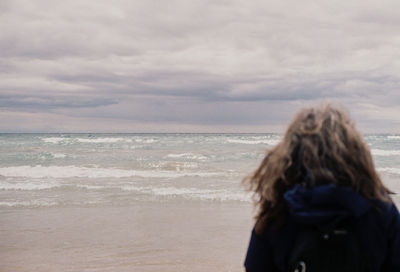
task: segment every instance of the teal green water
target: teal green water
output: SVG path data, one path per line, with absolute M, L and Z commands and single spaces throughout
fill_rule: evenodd
M 240 183 L 243 178 L 258 166 L 264 155 L 266 150 L 277 144 L 282 136 L 277 134 L 0 134 L 0 207 L 30 207 L 84 205 L 122 204 L 140 200 L 165 201 L 172 198 L 184 201 L 241 201 L 250 202 L 250 195 L 246 193 Z M 400 176 L 400 135 L 368 135 L 364 138 L 370 146 L 378 171 L 390 180 L 397 180 Z

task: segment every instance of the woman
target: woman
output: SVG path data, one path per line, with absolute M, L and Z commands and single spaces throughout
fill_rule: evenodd
M 245 262 L 246 271 L 290 271 L 290 260 L 300 232 L 307 226 L 313 226 L 322 229 L 332 230 L 345 220 L 351 220 L 354 232 L 355 240 L 359 246 L 369 271 L 400 271 L 400 214 L 389 196 L 391 192 L 385 187 L 375 169 L 368 146 L 355 128 L 354 124 L 343 110 L 327 105 L 322 107 L 305 109 L 299 112 L 288 128 L 282 141 L 269 152 L 253 175 L 244 181 L 254 193 L 257 210 L 256 223 L 253 230 Z

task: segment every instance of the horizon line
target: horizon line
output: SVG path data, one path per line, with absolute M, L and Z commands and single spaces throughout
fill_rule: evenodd
M 116 134 L 169 134 L 284 134 L 284 132 L 0 132 L 0 134 Z M 361 133 L 364 135 L 400 135 L 400 132 L 379 132 L 377 133 Z

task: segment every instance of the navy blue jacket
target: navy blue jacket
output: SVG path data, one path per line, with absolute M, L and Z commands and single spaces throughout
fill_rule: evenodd
M 355 233 L 360 246 L 368 260 L 373 272 L 400 272 L 400 216 L 395 204 L 389 204 L 378 201 L 372 203 L 347 188 L 330 185 L 319 186 L 312 189 L 307 189 L 298 185 L 284 194 L 289 210 L 289 215 L 284 225 L 278 229 L 272 221 L 262 235 L 257 235 L 253 229 L 245 262 L 245 267 L 247 272 L 261 271 L 266 272 L 286 272 L 288 260 L 296 235 L 299 225 L 304 224 L 316 225 L 322 229 L 332 229 L 343 218 L 351 217 L 355 219 Z

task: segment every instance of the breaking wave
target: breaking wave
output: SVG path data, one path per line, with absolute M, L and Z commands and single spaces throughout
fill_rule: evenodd
M 146 194 L 165 197 L 182 197 L 186 199 L 208 200 L 221 201 L 240 201 L 247 202 L 251 200 L 250 194 L 242 192 L 234 192 L 222 189 L 216 190 L 209 189 L 187 188 L 165 187 L 153 188 L 155 187 L 140 187 L 128 185 L 123 187 L 122 186 L 122 190 L 129 191 L 134 191 Z
M 380 156 L 393 156 L 400 155 L 400 150 L 390 150 L 376 149 L 372 149 L 371 152 L 373 155 Z
M 71 178 L 75 177 L 84 178 L 118 178 L 133 177 L 156 178 L 175 178 L 189 176 L 211 177 L 224 175 L 223 173 L 213 172 L 168 171 L 137 170 L 133 170 L 113 168 L 82 167 L 72 166 L 44 166 L 38 165 L 36 166 L 22 166 L 4 167 L 0 168 L 0 175 L 7 177 L 16 177 L 39 178 Z
M 182 153 L 180 154 L 169 154 L 165 157 L 170 158 L 180 158 L 194 160 L 205 161 L 209 158 L 203 155 L 190 153 Z
M 257 144 L 265 144 L 273 146 L 278 144 L 280 141 L 281 140 L 273 139 L 255 140 L 234 139 L 227 139 L 227 142 L 231 143 L 240 144 L 256 145 Z
M 400 168 L 386 167 L 380 167 L 382 168 L 378 168 L 376 169 L 380 172 L 383 172 L 391 174 L 400 175 Z

